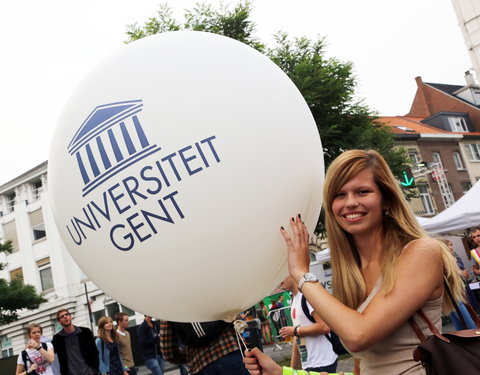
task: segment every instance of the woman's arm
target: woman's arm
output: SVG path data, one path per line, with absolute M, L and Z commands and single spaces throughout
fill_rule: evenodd
M 292 352 L 291 358 L 290 367 L 294 369 L 300 369 L 302 368 L 301 364 L 300 355 L 297 343 L 297 341 L 294 337 L 293 341 Z
M 55 358 L 53 346 L 49 348 L 47 343 L 47 349 L 45 349 L 44 350 L 43 345 L 39 344 L 41 345 L 37 348 L 36 348 L 38 352 L 42 355 L 42 357 L 50 363 L 54 363 L 53 362 Z
M 28 370 L 29 371 L 25 370 L 25 366 L 22 364 L 17 364 L 16 371 L 16 375 L 27 375 L 29 372 L 34 371 L 37 369 L 38 366 L 35 362 L 33 365 L 32 363 Z
M 103 359 L 106 358 L 104 357 L 109 358 L 109 350 L 107 347 L 99 337 L 95 341 L 96 346 L 98 351 L 99 365 L 99 370 L 101 374 L 107 374 L 109 371 L 109 363 Z M 107 354 L 106 356 L 104 355 Z
M 16 375 L 24 375 L 26 374 L 25 367 L 23 364 L 17 364 L 16 369 Z
M 386 296 L 380 292 L 372 300 L 364 311 L 360 313 L 344 305 L 324 289 L 320 283 L 305 283 L 302 288 L 302 292 L 314 309 L 331 329 L 339 335 L 347 348 L 354 352 L 365 350 L 385 338 L 401 326 L 421 307 L 429 300 L 440 297 L 443 291 L 443 265 L 441 257 L 441 250 L 433 239 L 426 238 L 413 241 L 404 249 L 398 261 L 396 269 L 396 280 L 393 290 Z M 288 247 L 289 272 L 297 283 L 304 273 L 308 271 L 309 262 L 308 253 L 308 232 L 302 222 L 297 218 L 291 222 L 294 235 L 293 240 L 285 230 L 281 230 Z

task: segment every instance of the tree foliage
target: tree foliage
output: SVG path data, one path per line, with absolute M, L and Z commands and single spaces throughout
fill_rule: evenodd
M 127 27 L 128 43 L 146 36 L 166 31 L 185 30 L 206 31 L 223 35 L 236 39 L 255 48 L 270 58 L 290 77 L 304 97 L 312 113 L 321 137 L 326 168 L 341 152 L 350 149 L 374 149 L 382 154 L 398 179 L 402 179 L 402 173 L 408 166 L 409 160 L 404 149 L 394 148 L 395 142 L 394 135 L 382 125 L 375 122 L 375 113 L 359 99 L 354 98 L 357 82 L 351 62 L 343 62 L 335 58 L 326 58 L 325 53 L 325 38 L 313 41 L 304 37 L 290 39 L 286 32 L 280 32 L 275 35 L 275 45 L 269 48 L 254 37 L 255 25 L 250 19 L 252 7 L 250 1 L 239 2 L 231 11 L 226 5 L 219 10 L 212 9 L 211 5 L 199 4 L 192 10 L 185 13 L 185 22 L 181 24 L 174 20 L 170 8 L 166 5 L 161 5 L 157 17 L 150 18 L 142 27 L 134 24 Z M 407 198 L 413 196 L 412 190 L 404 190 Z
M 36 289 L 31 285 L 27 285 L 23 284 L 23 281 L 16 279 L 9 281 L 0 278 L 0 325 L 7 324 L 12 322 L 18 319 L 18 311 L 24 309 L 30 310 L 37 309 L 42 303 L 47 301 L 42 296 L 38 295 Z M 11 241 L 7 241 L 0 245 L 0 253 L 10 254 L 13 250 Z M 4 263 L 0 263 L 0 270 L 4 269 L 7 265 Z

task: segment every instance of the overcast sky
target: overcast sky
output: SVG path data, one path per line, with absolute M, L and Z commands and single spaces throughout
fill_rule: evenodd
M 3 109 L 0 139 L 0 186 L 47 159 L 52 135 L 64 104 L 78 82 L 101 60 L 123 45 L 126 38 L 126 24 L 141 23 L 155 15 L 162 0 L 85 0 L 79 1 L 57 0 L 0 0 L 0 102 Z M 464 72 L 472 67 L 458 24 L 451 0 L 405 0 L 401 1 L 371 0 L 253 0 L 253 19 L 257 25 L 256 37 L 270 44 L 272 40 L 271 35 L 282 29 L 292 36 L 327 37 L 327 56 L 352 62 L 359 84 L 357 94 L 373 109 L 386 116 L 403 115 L 408 112 L 416 90 L 415 77 L 420 76 L 427 82 L 464 85 Z M 179 20 L 183 20 L 183 10 L 192 8 L 198 1 L 188 0 L 170 0 L 169 4 Z M 207 0 L 206 3 L 218 5 L 219 1 Z

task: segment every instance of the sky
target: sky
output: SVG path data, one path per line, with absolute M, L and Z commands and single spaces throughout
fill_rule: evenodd
M 66 101 L 82 78 L 103 59 L 124 45 L 127 26 L 134 23 L 142 24 L 156 13 L 163 1 L 155 0 L 0 0 L 0 101 L 3 111 L 0 127 L 0 186 L 48 159 L 51 137 Z M 421 76 L 424 82 L 464 85 L 464 73 L 472 67 L 451 0 L 405 0 L 401 1 L 367 0 L 252 0 L 252 19 L 257 25 L 255 35 L 265 43 L 273 45 L 272 35 L 280 30 L 285 31 L 292 37 L 326 38 L 326 56 L 352 63 L 358 82 L 357 97 L 381 116 L 405 115 L 409 110 L 416 91 L 415 76 Z M 199 0 L 169 0 L 169 4 L 176 18 L 183 22 L 184 9 L 191 9 Z M 220 1 L 206 0 L 202 2 L 218 6 Z M 222 2 L 234 5 L 236 1 Z

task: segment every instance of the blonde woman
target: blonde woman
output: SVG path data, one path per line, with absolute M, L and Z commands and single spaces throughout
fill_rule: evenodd
M 25 349 L 19 355 L 17 360 L 16 375 L 38 374 L 45 375 L 53 375 L 51 364 L 54 360 L 54 350 L 51 343 L 41 343 L 40 341 L 43 331 L 42 327 L 38 324 L 32 324 L 26 327 L 28 340 Z
M 447 247 L 442 243 L 428 237 L 417 222 L 385 160 L 375 151 L 352 150 L 343 153 L 329 166 L 324 185 L 324 205 L 333 272 L 333 297 L 309 273 L 308 243 L 309 236 L 299 214 L 290 220 L 293 237 L 282 227 L 281 231 L 287 244 L 289 272 L 315 311 L 328 326 L 339 335 L 347 349 L 360 361 L 360 373 L 366 375 L 403 374 L 425 374 L 423 367 L 413 360 L 413 352 L 420 341 L 407 321 L 420 308 L 440 330 L 442 310 L 447 314 L 453 309 L 447 296 L 444 300 L 444 275 L 457 300 L 463 300 L 462 285 L 458 269 Z M 255 349 L 247 355 L 245 362 L 252 375 L 281 375 L 283 370 L 262 353 Z M 426 336 L 431 334 L 422 319 L 415 319 Z
M 101 317 L 98 322 L 98 337 L 96 340 L 96 345 L 99 353 L 100 371 L 102 375 L 127 375 L 128 368 L 124 366 L 120 356 L 118 340 L 116 331 L 115 331 L 112 318 L 108 317 Z

